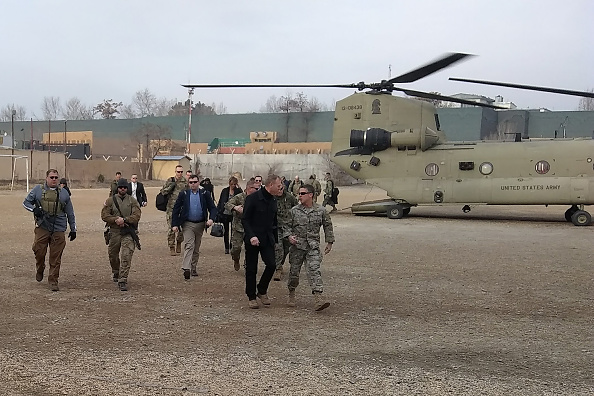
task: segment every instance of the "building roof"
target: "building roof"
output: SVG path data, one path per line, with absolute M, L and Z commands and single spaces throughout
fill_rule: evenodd
M 155 155 L 154 160 L 171 161 L 178 161 L 184 158 L 186 158 L 189 160 L 191 160 L 191 158 L 185 155 L 171 155 L 167 156 L 156 156 Z

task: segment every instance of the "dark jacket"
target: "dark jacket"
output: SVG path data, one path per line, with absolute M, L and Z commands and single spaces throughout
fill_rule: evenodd
M 142 206 L 143 204 L 148 202 L 147 196 L 142 182 L 137 182 L 136 199 L 137 197 L 138 204 Z M 128 181 L 128 186 L 127 193 L 128 195 L 132 195 L 132 183 Z
M 171 227 L 182 225 L 188 219 L 189 211 L 191 189 L 187 189 L 180 192 L 174 205 L 172 213 Z M 204 188 L 199 188 L 198 191 L 205 221 L 209 218 L 214 221 L 217 215 L 217 210 L 213 200 L 209 193 Z
M 232 214 L 224 214 L 225 209 L 225 205 L 229 200 L 230 186 L 222 189 L 220 195 L 219 200 L 217 205 L 217 209 L 219 216 L 219 221 L 224 222 L 230 222 L 232 219 Z M 243 191 L 239 186 L 234 189 L 234 195 L 237 195 L 243 192 Z
M 278 241 L 277 204 L 276 199 L 263 188 L 247 196 L 244 205 L 242 221 L 244 228 L 244 240 L 246 244 L 250 244 L 250 239 L 255 236 L 260 240 L 260 245 L 267 244 L 274 246 Z
M 215 197 L 214 192 L 214 186 L 210 181 L 210 179 L 205 179 L 200 182 L 200 186 L 202 186 L 208 193 L 209 191 L 211 195 L 214 202 Z

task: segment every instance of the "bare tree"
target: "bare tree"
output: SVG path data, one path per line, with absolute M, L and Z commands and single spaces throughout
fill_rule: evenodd
M 581 97 L 579 102 L 578 109 L 578 110 L 583 111 L 594 111 L 594 98 L 585 97 Z M 592 89 L 585 91 L 587 92 L 594 93 L 594 89 Z
M 169 117 L 170 116 L 188 116 L 189 103 L 189 99 L 188 99 L 184 102 L 178 102 L 172 105 L 168 112 Z
M 79 98 L 73 97 L 67 101 L 64 107 L 62 115 L 67 120 L 88 120 L 94 118 L 94 112 L 92 106 L 87 106 L 82 103 Z
M 280 111 L 279 106 L 279 102 L 278 98 L 274 95 L 271 95 L 267 100 L 265 104 L 260 108 L 260 112 L 263 113 L 279 113 Z
M 166 98 L 162 98 L 158 100 L 157 99 L 152 115 L 157 116 L 167 116 L 169 112 L 175 104 L 175 100 L 170 100 Z
M 171 134 L 171 129 L 169 126 L 165 126 L 149 123 L 143 123 L 140 128 L 137 129 L 133 135 L 133 140 L 138 144 L 139 150 L 139 155 L 142 156 L 142 161 L 148 165 L 145 175 L 140 174 L 143 179 L 148 180 L 151 174 L 152 166 L 155 155 L 156 156 L 162 151 L 170 151 L 173 144 Z
M 157 99 L 155 95 L 147 88 L 143 89 L 145 90 L 137 91 L 132 99 L 132 103 L 137 113 L 141 117 L 145 117 L 154 115 L 157 104 Z
M 42 106 L 42 110 L 45 120 L 55 120 L 64 112 L 60 103 L 60 98 L 52 96 L 48 97 L 46 96 L 43 100 Z
M 221 102 L 217 105 L 214 103 L 212 104 L 212 108 L 215 109 L 216 114 L 222 115 L 223 114 L 227 114 L 227 107 L 223 104 L 225 103 Z
M 122 105 L 120 109 L 119 110 L 120 118 L 127 119 L 129 119 L 138 118 L 137 114 L 134 109 L 134 107 L 130 104 L 125 104 L 127 105 Z
M 108 100 L 105 100 L 94 107 L 93 110 L 95 114 L 100 114 L 101 118 L 106 119 L 115 119 L 119 113 L 119 107 L 123 106 L 122 102 L 114 102 L 112 98 Z
M 26 115 L 27 113 L 25 107 L 17 105 L 13 104 L 8 104 L 0 110 L 0 121 L 11 121 L 12 119 L 13 109 L 15 112 L 14 119 L 20 121 L 26 120 Z

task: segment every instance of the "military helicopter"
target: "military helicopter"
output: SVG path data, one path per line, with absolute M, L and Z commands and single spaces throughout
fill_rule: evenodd
M 392 96 L 393 91 L 400 91 L 411 97 L 439 100 L 493 108 L 497 106 L 431 93 L 401 88 L 394 85 L 413 82 L 467 58 L 470 54 L 450 53 L 426 65 L 391 79 L 369 84 L 362 82 L 350 84 L 320 85 L 182 85 L 187 88 L 288 87 L 321 87 L 350 88 L 359 91 L 336 103 L 332 143 L 331 160 L 352 176 L 385 190 L 391 199 L 355 204 L 352 208 L 353 213 L 384 211 L 390 219 L 399 219 L 409 214 L 411 208 L 420 205 L 463 204 L 463 211 L 470 212 L 470 205 L 480 204 L 501 205 L 570 205 L 565 214 L 565 219 L 578 226 L 590 225 L 591 216 L 583 207 L 594 203 L 594 140 L 589 138 L 551 139 L 524 139 L 518 134 L 513 142 L 503 141 L 449 142 L 441 130 L 435 106 L 428 101 Z M 594 97 L 594 93 L 480 80 L 451 79 L 461 81 L 585 97 Z

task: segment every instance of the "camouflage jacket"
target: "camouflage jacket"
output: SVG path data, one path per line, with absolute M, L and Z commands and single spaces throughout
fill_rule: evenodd
M 168 196 L 167 208 L 167 212 L 172 212 L 174 206 L 178 196 L 180 192 L 185 190 L 188 188 L 188 184 L 185 178 L 182 177 L 179 181 L 175 181 L 175 177 L 170 177 L 167 181 L 163 187 L 160 192 L 165 196 Z
M 284 237 L 290 235 L 290 231 L 288 227 L 291 221 L 291 208 L 298 204 L 298 201 L 296 197 L 287 191 L 283 191 L 283 194 L 277 198 L 277 210 L 278 208 L 277 216 L 279 232 L 279 236 Z
M 325 196 L 331 197 L 333 194 L 334 185 L 334 181 L 330 179 L 329 178 L 326 182 L 325 190 L 324 191 Z
M 314 190 L 315 196 L 319 196 L 321 193 L 321 185 L 319 181 L 315 179 L 311 179 L 310 177 L 305 183 L 305 184 L 309 184 L 313 186 L 314 188 Z
M 242 193 L 235 195 L 229 199 L 225 205 L 225 209 L 231 212 L 233 216 L 232 225 L 232 229 L 238 232 L 244 233 L 244 229 L 243 225 L 241 221 L 243 215 L 233 210 L 233 206 L 243 206 L 247 195 L 244 191 Z
M 315 204 L 311 208 L 307 208 L 300 204 L 295 206 L 291 210 L 291 222 L 289 226 L 290 234 L 297 236 L 297 244 L 295 245 L 298 249 L 305 250 L 320 248 L 320 227 L 323 227 L 325 236 L 325 243 L 334 243 L 333 225 L 330 216 L 322 206 Z

